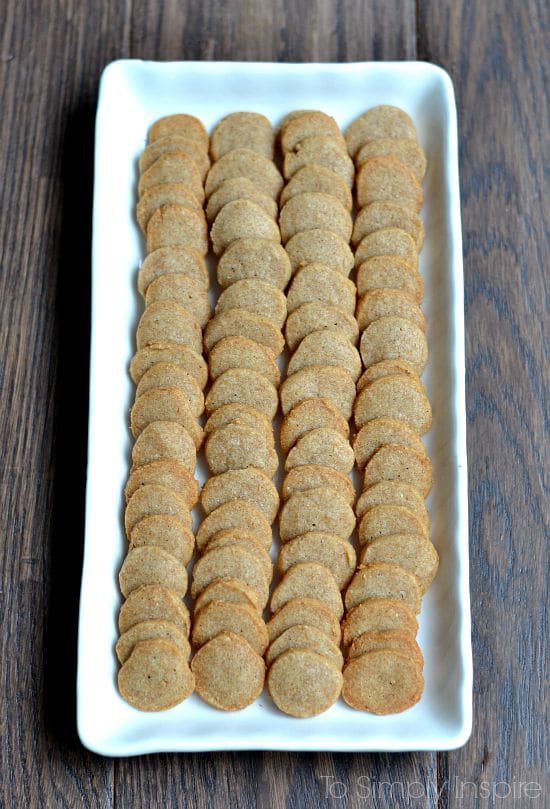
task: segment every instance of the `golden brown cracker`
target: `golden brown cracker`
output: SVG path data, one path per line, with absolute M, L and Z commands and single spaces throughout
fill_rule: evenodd
M 286 379 L 281 386 L 280 391 L 282 411 L 285 415 L 296 405 L 308 398 L 327 398 L 333 403 L 347 420 L 350 418 L 355 397 L 355 387 L 353 379 L 349 372 L 339 367 L 327 365 L 317 365 L 303 368 L 297 371 Z
M 357 397 L 354 407 L 355 424 L 359 428 L 372 419 L 380 417 L 389 417 L 403 421 L 420 435 L 424 434 L 430 428 L 432 417 L 430 404 L 427 398 L 423 385 L 412 376 L 398 375 L 391 375 L 377 379 L 364 387 Z
M 321 487 L 294 493 L 285 503 L 281 511 L 279 522 L 280 538 L 284 542 L 309 531 L 321 531 L 335 534 L 343 539 L 348 539 L 355 527 L 355 516 L 347 501 L 333 490 Z
M 203 700 L 214 707 L 228 711 L 240 710 L 253 702 L 260 695 L 264 685 L 265 667 L 263 659 L 255 653 L 246 640 L 230 632 L 223 632 L 201 647 L 192 660 L 191 667 L 196 679 L 196 691 Z
M 280 428 L 280 442 L 283 452 L 287 453 L 301 436 L 313 429 L 321 427 L 329 427 L 337 431 L 345 438 L 349 438 L 349 426 L 347 421 L 334 404 L 329 399 L 318 397 L 304 400 L 296 405 L 285 415 Z
M 173 641 L 162 638 L 154 638 L 138 642 L 118 673 L 118 688 L 123 698 L 134 707 L 143 711 L 157 711 L 166 710 L 178 704 L 188 697 L 194 690 L 194 678 L 189 668 L 186 656 Z
M 156 584 L 165 586 L 177 593 L 182 598 L 187 590 L 187 573 L 184 565 L 169 553 L 161 548 L 153 546 L 140 547 L 130 548 L 121 567 L 118 578 L 121 592 L 126 597 L 133 591 L 144 585 Z
M 290 350 L 294 351 L 300 342 L 309 334 L 326 329 L 337 329 L 344 333 L 352 345 L 356 345 L 359 338 L 359 329 L 354 317 L 336 306 L 318 302 L 312 302 L 301 305 L 288 316 L 285 328 L 286 341 Z
M 277 515 L 279 504 L 279 498 L 277 490 L 268 476 L 260 470 L 250 468 L 246 470 L 232 470 L 211 478 L 204 485 L 200 495 L 201 505 L 207 514 L 230 500 L 243 499 L 255 505 L 266 517 L 271 524 Z
M 286 287 L 291 275 L 291 267 L 289 257 L 282 246 L 275 242 L 263 239 L 240 239 L 230 244 L 218 262 L 217 269 L 217 282 L 224 289 L 239 280 L 253 278 L 257 278 L 273 285 L 282 290 Z
M 313 717 L 325 711 L 339 698 L 342 685 L 342 675 L 337 665 L 325 656 L 307 649 L 289 649 L 276 658 L 270 667 L 267 676 L 267 686 L 271 697 L 276 706 L 285 713 L 295 717 Z

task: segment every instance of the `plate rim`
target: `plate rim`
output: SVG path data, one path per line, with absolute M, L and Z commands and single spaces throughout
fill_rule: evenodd
M 246 740 L 228 736 L 225 742 L 197 744 L 165 744 L 162 739 L 140 740 L 121 749 L 121 745 L 103 737 L 99 738 L 91 733 L 84 717 L 80 684 L 84 625 L 83 608 L 87 554 L 90 546 L 88 524 L 90 504 L 90 489 L 89 484 L 94 415 L 92 411 L 94 364 L 94 319 L 92 310 L 90 349 L 88 440 L 88 459 L 86 471 L 86 488 L 84 548 L 81 582 L 77 650 L 78 664 L 76 684 L 77 716 L 77 733 L 83 745 L 93 752 L 104 756 L 115 757 L 161 752 L 198 752 L 232 750 L 255 750 L 353 752 L 443 751 L 457 749 L 466 743 L 472 732 L 473 662 L 471 640 L 471 608 L 469 580 L 468 490 L 467 486 L 464 292 L 458 148 L 457 112 L 452 79 L 442 67 L 420 60 L 397 60 L 389 62 L 315 62 L 223 61 L 116 59 L 105 66 L 100 78 L 95 127 L 94 164 L 97 168 L 100 143 L 98 133 L 105 92 L 112 73 L 139 65 L 157 70 L 190 68 L 210 71 L 225 66 L 242 70 L 267 69 L 279 72 L 296 70 L 308 72 L 317 67 L 341 73 L 373 69 L 399 72 L 406 66 L 408 70 L 421 70 L 438 78 L 443 87 L 448 115 L 445 162 L 450 191 L 449 221 L 451 226 L 452 310 L 454 326 L 452 355 L 455 384 L 452 398 L 457 431 L 453 443 L 457 456 L 455 494 L 458 505 L 458 525 L 455 532 L 459 563 L 457 579 L 457 595 L 461 618 L 458 644 L 463 671 L 457 700 L 462 708 L 462 722 L 457 731 L 443 739 L 427 738 L 424 743 L 421 736 L 410 742 L 396 740 L 379 745 L 346 743 L 346 739 L 321 738 L 314 743 L 303 743 L 291 736 L 281 743 L 274 743 L 268 736 L 266 744 L 246 744 Z M 92 248 L 92 307 L 94 300 L 94 279 L 97 215 L 97 178 L 94 171 L 94 186 Z

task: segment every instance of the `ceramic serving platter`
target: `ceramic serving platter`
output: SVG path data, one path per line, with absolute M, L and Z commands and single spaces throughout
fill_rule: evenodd
M 447 73 L 427 63 L 302 64 L 186 62 L 164 63 L 122 60 L 107 66 L 101 80 L 96 129 L 93 243 L 93 273 L 89 435 L 85 543 L 80 611 L 77 691 L 79 736 L 86 747 L 103 755 L 122 756 L 165 751 L 245 750 L 364 751 L 447 750 L 464 744 L 471 731 L 472 668 L 470 634 L 464 357 L 463 281 L 455 97 Z M 128 416 L 134 392 L 127 368 L 134 351 L 134 333 L 142 307 L 136 288 L 136 278 L 144 247 L 134 218 L 138 159 L 151 124 L 162 115 L 185 111 L 199 117 L 208 129 L 229 112 L 248 110 L 263 113 L 276 125 L 290 109 L 324 109 L 344 128 L 360 113 L 380 103 L 399 105 L 412 116 L 428 160 L 423 212 L 427 238 L 419 260 L 426 291 L 423 307 L 427 317 L 430 358 L 424 379 L 434 412 L 433 427 L 425 439 L 434 469 L 434 486 L 428 502 L 434 543 L 440 555 L 440 571 L 423 601 L 418 639 L 425 656 L 425 691 L 419 704 L 402 714 L 380 717 L 352 710 L 341 700 L 318 718 L 293 719 L 276 710 L 266 693 L 245 710 L 226 714 L 206 705 L 196 694 L 170 711 L 154 714 L 139 712 L 120 699 L 116 686 L 117 663 L 114 651 L 121 598 L 116 579 L 125 551 L 123 524 L 123 493 L 131 450 Z M 196 475 L 204 482 L 204 467 L 200 464 Z

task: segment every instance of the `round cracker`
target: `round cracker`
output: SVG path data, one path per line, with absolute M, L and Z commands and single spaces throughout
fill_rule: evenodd
M 275 286 L 260 279 L 243 279 L 236 282 L 222 292 L 218 299 L 215 310 L 216 314 L 231 309 L 240 308 L 267 318 L 279 329 L 283 328 L 287 313 L 286 299 L 284 294 Z
M 364 425 L 355 436 L 353 442 L 353 447 L 358 468 L 362 470 L 377 450 L 388 444 L 398 444 L 412 447 L 418 454 L 425 454 L 424 446 L 416 433 L 403 422 L 392 418 L 382 417 L 371 420 Z
M 224 117 L 217 123 L 212 132 L 210 142 L 210 150 L 213 160 L 218 160 L 225 154 L 236 149 L 245 148 L 258 153 L 271 160 L 273 159 L 275 137 L 271 123 L 265 116 L 255 112 L 235 112 Z
M 214 253 L 219 257 L 232 242 L 241 239 L 266 239 L 277 243 L 281 241 L 279 227 L 267 213 L 256 203 L 248 199 L 238 199 L 226 204 L 219 212 L 210 230 L 210 235 Z
M 374 202 L 361 209 L 355 218 L 351 242 L 356 246 L 366 236 L 381 229 L 394 227 L 406 231 L 413 238 L 418 252 L 420 252 L 424 239 L 424 228 L 422 220 L 418 214 L 409 208 L 398 203 L 384 202 Z
M 122 664 L 127 660 L 136 644 L 143 640 L 148 640 L 156 638 L 163 638 L 172 641 L 180 650 L 188 660 L 192 649 L 186 636 L 177 625 L 170 621 L 164 620 L 150 620 L 140 622 L 121 635 L 116 644 L 115 650 L 119 661 Z
M 309 531 L 321 531 L 333 533 L 343 539 L 348 539 L 355 527 L 355 516 L 347 501 L 333 490 L 319 487 L 319 488 L 295 493 L 286 501 L 281 511 L 279 525 L 281 540 L 284 542 Z
M 349 661 L 344 668 L 342 694 L 345 701 L 353 708 L 381 715 L 401 712 L 410 708 L 418 702 L 422 694 L 424 686 L 422 672 L 415 659 L 411 659 L 409 654 L 387 649 L 380 649 L 365 653 Z
M 314 366 L 324 366 L 333 365 L 348 371 L 355 383 L 361 374 L 361 358 L 359 353 L 349 340 L 344 332 L 339 329 L 324 328 L 310 333 L 304 337 L 296 349 L 288 364 L 287 372 L 288 376 L 303 368 Z
M 418 622 L 415 614 L 407 604 L 393 598 L 371 598 L 362 602 L 352 609 L 348 611 L 342 625 L 342 638 L 344 647 L 348 647 L 362 633 L 372 631 L 400 630 L 404 631 L 412 637 L 415 637 L 418 630 Z
M 402 533 L 380 537 L 374 540 L 364 547 L 361 553 L 360 564 L 365 565 L 382 562 L 386 563 L 397 564 L 414 575 L 419 582 L 421 594 L 425 593 L 437 573 L 439 558 L 436 550 L 431 542 L 421 533 L 414 534 Z
M 366 235 L 356 247 L 355 256 L 355 267 L 357 268 L 369 258 L 382 255 L 397 256 L 401 258 L 411 267 L 418 268 L 418 253 L 415 241 L 407 232 L 398 228 L 385 228 Z
M 157 460 L 173 460 L 183 466 L 189 473 L 193 474 L 196 462 L 196 447 L 191 437 L 185 428 L 175 422 L 164 422 L 160 421 L 149 424 L 139 435 L 132 449 L 132 465 L 138 467 Z
M 302 266 L 306 264 L 315 263 L 323 264 L 347 277 L 354 265 L 354 258 L 350 248 L 346 241 L 336 234 L 329 230 L 317 229 L 312 229 L 295 234 L 285 245 L 285 249 L 290 262 L 293 273 Z
M 426 329 L 425 317 L 416 300 L 409 292 L 402 289 L 370 289 L 358 300 L 356 315 L 359 328 L 362 331 L 375 321 L 381 318 L 391 316 L 407 319 L 424 333 Z
M 184 566 L 168 552 L 158 547 L 152 546 L 130 548 L 121 567 L 118 578 L 121 592 L 126 597 L 133 591 L 142 586 L 153 584 L 159 584 L 167 587 L 183 597 L 187 590 L 187 572 Z
M 213 432 L 231 423 L 244 424 L 262 432 L 271 446 L 274 446 L 274 441 L 273 428 L 270 420 L 262 413 L 257 408 L 242 404 L 236 403 L 224 405 L 211 413 L 205 425 L 204 430 L 205 435 L 209 435 Z
M 297 271 L 287 293 L 287 310 L 289 314 L 304 304 L 316 302 L 330 305 L 341 309 L 351 316 L 355 314 L 356 289 L 354 283 L 340 273 L 322 264 L 314 263 L 305 265 Z
M 183 153 L 188 155 L 196 165 L 203 182 L 210 167 L 210 160 L 205 150 L 201 147 L 197 145 L 197 141 L 182 135 L 170 134 L 156 139 L 146 147 L 140 156 L 139 161 L 139 169 L 141 174 L 145 171 L 163 154 L 176 153 Z
M 343 665 L 343 657 L 339 648 L 327 637 L 325 633 L 311 626 L 298 624 L 289 628 L 276 638 L 269 647 L 265 657 L 266 663 L 269 667 L 276 658 L 289 649 L 308 649 L 329 658 L 340 670 Z
M 275 242 L 263 239 L 240 239 L 231 243 L 217 263 L 217 281 L 222 288 L 226 288 L 237 281 L 243 279 L 257 278 L 271 284 L 281 290 L 285 288 L 291 276 L 291 267 L 289 257 L 282 245 Z
M 394 418 L 403 421 L 420 435 L 428 431 L 431 425 L 432 416 L 430 404 L 427 398 L 423 385 L 413 377 L 402 375 L 391 375 L 377 379 L 364 387 L 357 397 L 354 407 L 354 415 L 357 428 L 361 427 L 372 419 L 380 417 Z
M 406 507 L 398 505 L 375 505 L 365 511 L 360 521 L 358 531 L 359 546 L 368 544 L 381 536 L 396 534 L 421 534 L 426 536 L 424 525 L 420 517 Z
M 141 317 L 136 330 L 136 342 L 138 350 L 155 343 L 164 342 L 173 342 L 189 346 L 194 351 L 199 354 L 202 352 L 202 332 L 199 324 L 195 317 L 184 308 L 173 301 L 158 301 L 146 307 Z
M 194 377 L 184 369 L 173 363 L 158 362 L 143 374 L 136 388 L 136 398 L 140 397 L 144 392 L 157 388 L 174 388 L 180 390 L 184 395 L 191 412 L 195 417 L 199 417 L 204 411 L 204 396 L 200 387 Z
M 278 388 L 280 384 L 280 371 L 270 351 L 264 346 L 250 339 L 238 335 L 224 338 L 216 343 L 209 354 L 209 369 L 211 378 L 215 380 L 228 370 L 236 368 L 243 368 L 252 370 L 262 374 L 274 387 Z
M 149 306 L 158 301 L 168 300 L 177 303 L 192 314 L 203 329 L 211 315 L 210 303 L 207 290 L 191 278 L 183 273 L 170 273 L 161 276 L 152 281 L 148 286 L 145 298 L 146 306 Z
M 339 141 L 331 136 L 315 135 L 304 138 L 296 144 L 292 151 L 285 153 L 283 164 L 283 173 L 286 180 L 290 179 L 299 169 L 308 164 L 314 163 L 330 169 L 343 179 L 350 188 L 352 187 L 355 173 L 353 162 L 346 153 Z
M 378 319 L 371 323 L 364 331 L 361 338 L 360 346 L 361 356 L 365 367 L 384 360 L 401 359 L 409 363 L 419 375 L 423 372 L 428 358 L 428 349 L 426 337 L 423 331 L 408 319 L 394 316 L 386 316 Z
M 253 607 L 243 604 L 212 600 L 199 610 L 195 610 L 191 637 L 193 645 L 199 648 L 222 632 L 230 632 L 245 639 L 258 655 L 263 655 L 268 645 L 268 634 L 264 623 L 257 611 Z
M 348 371 L 339 367 L 327 365 L 317 365 L 302 368 L 287 378 L 281 386 L 280 393 L 282 410 L 285 415 L 296 405 L 308 398 L 328 398 L 348 421 L 351 416 L 355 395 L 355 385 L 352 377 Z
M 195 655 L 191 663 L 196 682 L 196 691 L 203 700 L 214 707 L 228 711 L 239 710 L 251 704 L 262 692 L 265 676 L 265 665 L 263 660 L 244 639 L 230 632 L 223 632 L 204 645 Z
M 212 581 L 199 595 L 195 603 L 195 610 L 197 611 L 212 601 L 219 601 L 227 603 L 232 603 L 245 604 L 257 611 L 261 613 L 261 607 L 258 594 L 250 587 L 240 580 L 232 577 L 224 577 Z
M 297 598 L 289 601 L 275 613 L 267 624 L 268 635 L 271 643 L 287 629 L 296 625 L 306 625 L 315 627 L 324 633 L 334 644 L 339 645 L 341 636 L 340 625 L 335 615 L 319 600 L 308 598 Z
M 271 582 L 273 574 L 273 564 L 268 552 L 262 544 L 256 537 L 253 532 L 243 530 L 227 529 L 218 532 L 210 538 L 204 550 L 205 553 L 216 548 L 232 546 L 239 546 L 252 553 L 259 559 L 262 565 L 266 579 Z
M 347 654 L 347 659 L 351 660 L 365 653 L 379 649 L 388 649 L 397 651 L 409 655 L 417 664 L 421 668 L 423 668 L 424 662 L 423 656 L 419 646 L 415 639 L 407 632 L 400 630 L 388 630 L 384 631 L 375 631 L 365 632 L 354 639 L 349 648 Z
M 225 503 L 210 513 L 202 522 L 196 534 L 196 541 L 197 547 L 201 552 L 212 536 L 219 531 L 230 529 L 241 529 L 251 531 L 267 550 L 271 547 L 272 539 L 272 531 L 271 526 L 262 512 L 248 501 L 236 499 Z
M 130 367 L 130 375 L 136 386 L 145 372 L 152 366 L 158 362 L 170 362 L 183 368 L 195 378 L 202 391 L 205 387 L 208 379 L 208 371 L 206 363 L 202 356 L 187 346 L 172 342 L 162 342 L 152 344 L 138 351 L 131 360 Z
M 225 337 L 234 336 L 242 336 L 264 345 L 276 357 L 281 353 L 284 347 L 284 339 L 280 331 L 269 319 L 240 308 L 235 308 L 217 314 L 207 325 L 204 334 L 204 345 L 209 352 L 217 342 Z
M 427 163 L 425 154 L 418 142 L 409 138 L 380 138 L 368 141 L 359 150 L 355 158 L 356 168 L 372 157 L 387 156 L 392 156 L 398 159 L 412 171 L 418 182 L 422 183 L 426 170 Z
M 161 485 L 147 484 L 136 490 L 128 502 L 125 509 L 125 526 L 126 536 L 130 539 L 132 530 L 142 518 L 159 515 L 166 515 L 175 517 L 183 523 L 187 528 L 192 529 L 192 520 L 190 510 L 184 498 L 171 489 Z
M 310 163 L 298 170 L 286 184 L 281 193 L 279 201 L 280 206 L 284 206 L 288 200 L 299 194 L 307 192 L 317 192 L 331 195 L 338 200 L 347 211 L 351 211 L 353 201 L 351 191 L 345 180 L 332 170 L 321 165 Z
M 250 468 L 246 470 L 232 470 L 208 479 L 202 489 L 200 497 L 202 507 L 207 514 L 230 500 L 243 499 L 255 505 L 266 517 L 271 524 L 277 515 L 279 504 L 279 498 L 277 490 L 268 476 L 260 470 Z
M 432 483 L 432 470 L 431 463 L 425 452 L 419 453 L 410 447 L 395 444 L 391 444 L 382 447 L 376 451 L 365 467 L 363 481 L 363 488 L 365 489 L 382 480 L 392 480 L 411 484 L 417 488 L 424 497 L 428 496 Z
M 147 251 L 151 252 L 157 249 L 182 245 L 188 245 L 194 248 L 203 256 L 208 252 L 209 246 L 207 224 L 203 213 L 185 205 L 171 203 L 163 205 L 152 214 L 148 222 L 146 234 L 147 239 Z
M 176 558 L 184 566 L 188 564 L 193 554 L 195 543 L 193 532 L 189 527 L 176 517 L 164 514 L 145 517 L 135 524 L 130 533 L 129 541 L 132 548 L 153 546 L 158 547 L 166 551 Z
M 327 567 L 316 562 L 298 562 L 288 569 L 273 591 L 270 602 L 271 611 L 275 612 L 291 599 L 300 598 L 310 598 L 320 600 L 341 620 L 344 612 L 343 604 L 339 589 L 333 576 Z
M 349 477 L 324 464 L 305 464 L 292 468 L 285 476 L 282 486 L 282 496 L 285 501 L 294 493 L 320 487 L 333 489 L 353 507 L 355 499 L 355 492 L 352 482 Z
M 377 505 L 400 505 L 404 506 L 417 515 L 423 525 L 425 534 L 429 532 L 429 516 L 421 493 L 415 486 L 399 481 L 390 481 L 382 480 L 365 489 L 358 499 L 355 508 L 359 520 L 366 510 Z
M 367 385 L 379 378 L 386 376 L 390 376 L 403 374 L 408 376 L 412 376 L 417 381 L 419 381 L 418 375 L 414 370 L 410 364 L 403 360 L 383 360 L 368 367 L 363 373 L 357 382 L 357 392 L 359 393 Z
M 253 407 L 266 415 L 269 419 L 273 419 L 278 409 L 278 397 L 276 388 L 268 381 L 264 375 L 256 371 L 244 368 L 234 368 L 225 372 L 214 381 L 206 398 L 205 405 L 209 413 L 225 405 L 236 403 Z
M 406 604 L 417 614 L 420 612 L 421 600 L 421 591 L 418 581 L 414 575 L 400 566 L 395 564 L 378 562 L 370 564 L 357 570 L 346 590 L 345 599 L 346 610 L 350 610 L 362 602 L 369 599 L 382 599 L 386 598 L 399 600 Z
M 359 330 L 355 318 L 340 308 L 326 303 L 313 302 L 304 304 L 299 307 L 288 316 L 285 328 L 286 341 L 290 350 L 294 351 L 299 344 L 305 337 L 313 332 L 318 332 L 324 329 L 336 329 L 344 333 L 352 345 L 356 345 L 359 338 Z
M 314 110 L 312 111 L 301 111 L 294 117 L 285 119 L 279 130 L 279 139 L 283 154 L 293 150 L 304 138 L 321 135 L 333 138 L 343 150 L 347 150 L 346 143 L 338 125 L 334 118 L 321 111 Z
M 325 427 L 321 427 L 310 431 L 300 438 L 290 451 L 285 462 L 285 471 L 304 465 L 318 465 L 323 464 L 347 475 L 353 469 L 355 458 L 354 453 L 348 441 L 338 431 Z
M 135 401 L 130 414 L 130 422 L 132 434 L 136 439 L 149 424 L 160 421 L 176 422 L 185 428 L 194 442 L 197 449 L 201 446 L 203 438 L 203 432 L 196 420 L 189 406 L 187 397 L 182 391 L 176 388 L 154 388 L 143 393 Z
M 283 179 L 273 162 L 264 156 L 246 148 L 239 148 L 226 153 L 213 165 L 208 174 L 205 185 L 205 193 L 208 198 L 214 193 L 224 181 L 238 177 L 245 177 L 250 180 L 266 193 L 276 200 L 284 184 Z
M 422 301 L 424 293 L 424 283 L 422 277 L 418 271 L 401 258 L 397 256 L 375 256 L 366 260 L 359 266 L 356 276 L 357 292 L 361 296 L 371 289 L 391 288 L 405 291 L 414 297 L 418 304 Z
M 207 551 L 195 564 L 193 570 L 193 577 L 191 587 L 191 594 L 194 599 L 213 581 L 227 576 L 241 580 L 257 592 L 259 597 L 261 606 L 264 607 L 267 602 L 269 594 L 269 583 L 265 575 L 262 561 L 251 551 L 239 546 L 226 546 Z
M 321 427 L 329 427 L 337 431 L 345 438 L 349 438 L 349 425 L 336 406 L 329 399 L 318 397 L 307 399 L 297 404 L 285 415 L 280 428 L 280 444 L 284 453 L 288 453 L 301 436 L 313 429 Z
M 206 209 L 206 215 L 208 222 L 212 223 L 222 208 L 228 203 L 238 199 L 248 199 L 254 202 L 260 206 L 270 218 L 277 222 L 278 214 L 278 208 L 277 204 L 273 198 L 265 193 L 255 184 L 250 180 L 245 177 L 235 177 L 222 183 L 210 197 Z
M 144 192 L 139 199 L 136 208 L 136 217 L 139 227 L 145 236 L 147 232 L 147 226 L 151 218 L 155 211 L 164 205 L 170 204 L 183 205 L 196 211 L 202 215 L 202 206 L 193 193 L 187 186 L 182 183 L 164 183 L 164 184 L 153 186 Z
M 356 556 L 353 546 L 335 535 L 327 532 L 312 531 L 298 536 L 282 545 L 278 559 L 278 567 L 279 575 L 282 575 L 294 565 L 304 562 L 316 562 L 326 567 L 331 573 L 339 589 L 342 590 L 349 582 L 355 570 Z
M 202 206 L 205 196 L 200 172 L 195 162 L 186 154 L 182 152 L 162 154 L 155 161 L 140 177 L 138 183 L 138 192 L 140 196 L 150 188 L 167 183 L 181 183 L 188 187 Z
M 286 714 L 297 717 L 308 717 L 315 716 L 327 710 L 339 697 L 342 686 L 342 675 L 337 665 L 328 658 L 308 649 L 290 649 L 278 656 L 269 669 L 267 676 L 267 686 L 271 697 L 276 706 Z
M 232 423 L 211 433 L 205 443 L 205 455 L 208 466 L 212 474 L 218 474 L 233 469 L 245 469 L 251 466 L 262 469 L 272 478 L 278 467 L 278 455 L 265 437 L 265 433 L 247 425 Z
M 190 510 L 198 502 L 198 483 L 191 473 L 176 461 L 168 460 L 159 460 L 150 462 L 141 466 L 133 467 L 124 490 L 126 502 L 130 499 L 136 490 L 146 485 L 161 485 L 174 491 L 184 499 Z
M 123 634 L 139 623 L 146 621 L 166 620 L 174 624 L 187 636 L 189 632 L 191 620 L 187 608 L 179 596 L 172 590 L 162 585 L 144 585 L 132 592 L 123 603 L 119 612 L 118 625 L 120 633 Z
M 156 279 L 167 274 L 183 274 L 188 276 L 206 291 L 209 285 L 209 275 L 202 255 L 196 250 L 188 245 L 159 248 L 146 256 L 139 270 L 137 283 L 140 294 L 144 297 L 150 284 Z
M 171 135 L 178 135 L 196 140 L 199 145 L 207 152 L 209 147 L 209 136 L 202 122 L 196 117 L 189 114 L 179 113 L 162 117 L 153 123 L 149 132 L 149 143 L 159 138 Z
M 349 212 L 334 196 L 319 192 L 304 192 L 289 199 L 282 207 L 279 218 L 279 223 L 282 242 L 286 244 L 292 236 L 300 232 L 315 229 L 327 230 L 333 232 L 342 238 L 346 242 L 350 241 L 352 230 L 352 220 Z
M 157 711 L 166 710 L 180 703 L 194 691 L 194 678 L 189 668 L 186 656 L 173 641 L 161 638 L 138 641 L 130 656 L 122 666 L 118 674 L 118 689 L 123 698 L 134 707 L 143 711 Z
M 397 158 L 390 156 L 368 158 L 359 168 L 356 175 L 356 190 L 357 206 L 361 208 L 374 202 L 395 202 L 406 206 L 417 212 L 421 209 L 423 200 L 422 189 L 420 184 L 412 171 Z
M 345 137 L 349 152 L 354 159 L 358 151 L 365 143 L 381 138 L 416 139 L 416 130 L 410 116 L 401 109 L 391 105 L 378 105 L 368 110 L 356 118 L 348 127 L 345 133 Z

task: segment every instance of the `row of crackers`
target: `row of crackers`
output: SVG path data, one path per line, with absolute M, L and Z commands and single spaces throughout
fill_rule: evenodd
M 278 466 L 272 421 L 278 411 L 279 368 L 276 361 L 284 346 L 282 330 L 287 315 L 284 289 L 291 270 L 280 241 L 277 200 L 283 181 L 274 163 L 274 136 L 271 124 L 262 114 L 238 113 L 222 119 L 213 130 L 211 140 L 212 167 L 206 180 L 207 207 L 212 249 L 217 259 L 217 279 L 221 290 L 212 319 L 205 330 L 204 340 L 212 383 L 206 400 L 205 457 L 210 474 L 201 491 L 201 504 L 206 515 L 196 534 L 199 557 L 194 566 L 191 593 L 195 601 L 191 638 L 196 651 L 192 661 L 197 693 L 213 707 L 235 711 L 253 702 L 263 690 L 265 678 L 264 654 L 269 640 L 263 615 L 273 576 L 273 565 L 269 552 L 272 540 L 272 524 L 279 510 L 279 494 L 272 480 Z
M 361 333 L 360 350 L 365 370 L 357 384 L 354 418 L 357 431 L 353 443 L 357 465 L 363 476 L 363 491 L 357 502 L 359 563 L 345 595 L 346 616 L 342 625 L 346 663 L 344 669 L 343 698 L 353 707 L 382 715 L 408 709 L 419 700 L 423 690 L 423 657 L 415 639 L 422 596 L 437 572 L 438 555 L 429 538 L 429 518 L 424 502 L 432 483 L 431 465 L 421 438 L 431 425 L 431 409 L 420 377 L 426 365 L 428 352 L 422 309 L 423 283 L 417 267 L 425 231 L 419 213 L 422 203 L 421 186 L 427 163 L 410 117 L 395 107 L 384 106 L 368 111 L 353 122 L 346 133 L 349 152 L 356 164 L 356 200 L 358 210 L 352 235 L 359 297 L 356 314 Z
M 138 288 L 146 304 L 136 330 L 136 353 L 129 368 L 137 390 L 129 421 L 135 442 L 132 449 L 132 465 L 125 489 L 125 528 L 129 546 L 119 574 L 120 589 L 125 599 L 119 614 L 120 637 L 115 648 L 121 665 L 118 676 L 119 693 L 133 706 L 143 710 L 163 710 L 184 700 L 195 689 L 195 680 L 189 664 L 191 618 L 183 600 L 188 588 L 187 568 L 195 549 L 191 512 L 198 500 L 198 485 L 195 475 L 196 455 L 203 442 L 203 429 L 199 421 L 205 408 L 204 390 L 209 376 L 203 356 L 203 329 L 210 317 L 209 276 L 204 259 L 209 248 L 208 230 L 203 208 L 205 196 L 203 183 L 210 165 L 208 135 L 199 120 L 183 115 L 176 126 L 170 119 L 161 119 L 150 129 L 149 142 L 141 156 L 136 217 L 146 239 L 147 253 L 138 274 Z
M 314 716 L 328 709 L 340 696 L 343 660 L 340 648 L 340 622 L 345 612 L 341 593 L 355 571 L 356 555 L 349 539 L 355 527 L 353 486 L 349 477 L 354 464 L 349 425 L 361 363 L 357 347 L 358 329 L 354 318 L 356 290 L 348 276 L 354 264 L 349 245 L 352 229 L 351 209 L 354 168 L 340 130 L 333 118 L 319 111 L 298 111 L 284 118 L 280 128 L 280 141 L 286 185 L 281 195 L 280 232 L 293 265 L 293 277 L 287 293 L 288 316 L 286 334 L 291 354 L 281 392 L 282 411 L 281 446 L 285 454 L 283 492 L 286 496 L 279 520 L 281 547 L 278 564 L 280 579 L 271 597 L 270 646 L 266 657 L 268 690 L 277 708 L 294 717 Z

